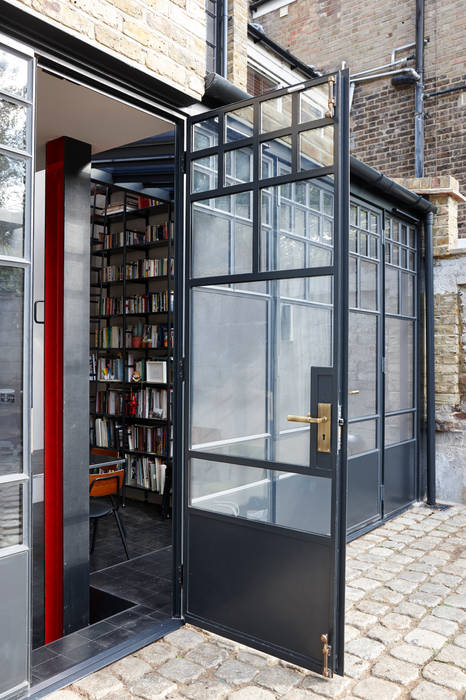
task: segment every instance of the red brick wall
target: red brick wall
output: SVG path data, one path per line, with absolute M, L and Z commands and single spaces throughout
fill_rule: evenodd
M 344 59 L 353 73 L 388 63 L 392 49 L 415 40 L 415 0 L 394 0 L 390 3 L 359 0 L 296 0 L 287 7 L 289 13 L 281 18 L 278 10 L 253 20 L 261 24 L 266 34 L 303 60 L 324 71 L 338 67 Z M 388 78 L 358 85 L 354 95 L 352 115 L 352 154 L 391 176 L 414 176 L 414 87 L 394 88 Z M 429 40 L 425 50 L 425 84 L 427 93 L 466 83 L 466 68 L 465 55 L 466 37 L 464 0 L 425 0 L 425 36 Z M 450 174 L 459 179 L 462 191 L 466 193 L 466 93 L 457 92 L 425 100 L 425 176 Z M 459 235 L 466 238 L 466 205 L 459 206 Z M 404 57 L 413 53 L 414 49 L 400 54 Z M 407 64 L 415 68 L 414 60 Z

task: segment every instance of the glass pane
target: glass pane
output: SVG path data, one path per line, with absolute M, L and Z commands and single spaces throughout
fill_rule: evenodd
M 191 459 L 190 500 L 190 507 L 249 520 L 254 520 L 297 530 L 330 536 L 331 492 L 331 479 L 246 467 L 239 465 Z
M 401 312 L 403 315 L 412 316 L 414 315 L 414 276 L 405 272 L 401 272 L 401 278 L 402 288 L 401 292 L 402 296 L 401 303 Z
M 231 142 L 240 139 L 250 137 L 253 135 L 254 114 L 254 108 L 253 105 L 229 112 L 225 114 L 225 142 Z
M 414 438 L 414 418 L 412 413 L 408 413 L 395 416 L 385 417 L 385 446 L 400 443 Z
M 328 107 L 328 86 L 326 83 L 321 85 L 317 85 L 301 92 L 299 96 L 299 110 L 300 108 L 299 119 L 300 123 L 320 119 L 325 117 L 325 113 Z
M 399 300 L 398 277 L 398 270 L 388 265 L 385 268 L 385 312 L 391 314 L 399 314 Z
M 405 320 L 388 317 L 385 321 L 385 346 L 386 350 L 385 375 L 385 411 L 390 412 L 410 408 L 414 405 L 413 365 L 414 361 L 414 322 Z
M 333 214 L 333 194 L 324 180 L 314 179 L 309 189 L 309 201 L 312 197 L 312 204 L 302 204 L 302 190 L 297 190 L 289 185 L 279 185 L 262 189 L 261 194 L 262 225 L 261 230 L 261 269 L 270 270 L 291 269 L 286 265 L 286 259 L 281 254 L 281 237 L 284 233 L 292 234 L 294 239 L 302 241 L 300 250 L 304 249 L 304 267 L 326 266 L 332 264 L 333 236 L 333 218 L 324 214 L 324 210 Z M 295 200 L 298 194 L 300 201 Z
M 292 102 L 292 95 L 285 95 L 277 98 L 267 100 L 261 103 L 261 133 L 273 131 L 291 126 Z
M 253 146 L 248 146 L 241 148 L 225 152 L 225 173 L 224 182 L 225 186 L 241 183 L 250 182 L 253 176 Z
M 22 414 L 23 366 L 23 315 L 24 273 L 22 269 L 11 267 L 0 267 L 0 346 L 2 350 L 0 362 L 0 475 L 22 472 L 23 423 Z
M 25 219 L 26 168 L 26 162 L 0 153 L 0 254 L 19 257 L 23 257 L 23 243 Z
M 27 127 L 28 115 L 29 107 L 17 105 L 4 99 L 0 99 L 0 144 L 9 147 L 22 150 L 27 150 L 28 146 Z
M 247 192 L 202 201 L 193 204 L 192 221 L 192 277 L 200 277 L 218 275 L 222 275 L 252 271 L 252 224 L 250 218 L 251 213 L 250 201 L 251 193 Z
M 331 304 L 332 302 L 333 293 L 332 289 L 333 277 L 312 277 L 308 279 L 309 289 L 309 299 L 312 301 L 325 304 Z
M 218 117 L 213 117 L 194 124 L 192 128 L 192 150 L 195 151 L 218 146 Z
M 376 449 L 376 420 L 371 420 L 352 423 L 348 424 L 348 456 L 350 457 Z
M 6 484 L 0 486 L 0 549 L 16 545 L 23 544 L 23 521 L 22 484 Z
M 217 154 L 212 156 L 209 156 L 192 161 L 192 182 L 191 189 L 192 193 L 196 193 L 218 188 L 218 158 Z
M 279 269 L 297 269 L 305 267 L 305 244 L 287 236 L 281 235 L 279 240 L 278 257 L 278 265 Z
M 353 256 L 349 256 L 349 307 L 356 308 L 357 306 L 357 258 Z
M 235 456 L 252 457 L 308 466 L 310 462 L 309 425 L 287 422 L 288 414 L 306 415 L 311 405 L 311 366 L 332 366 L 332 309 L 317 306 L 305 298 L 305 286 L 302 279 L 267 282 L 268 294 L 246 284 L 236 284 L 234 289 L 207 287 L 193 289 L 191 369 L 193 391 L 191 402 L 192 409 L 191 438 L 194 449 Z M 328 288 L 324 279 L 323 289 Z
M 352 252 L 357 252 L 357 247 L 358 235 L 357 231 L 354 227 L 350 227 L 349 238 L 349 250 Z
M 7 92 L 18 97 L 24 98 L 28 98 L 28 67 L 29 61 L 25 59 L 13 54 L 10 50 L 6 50 L 0 47 L 0 90 Z
M 360 307 L 365 309 L 376 310 L 377 308 L 377 264 L 361 259 L 360 260 Z
M 333 164 L 333 126 L 327 126 L 325 127 L 301 132 L 299 139 L 299 171 L 308 170 L 317 167 L 329 166 Z
M 291 173 L 292 144 L 291 138 L 287 136 L 282 138 L 276 139 L 262 143 L 261 148 L 261 178 L 283 175 Z
M 349 312 L 349 346 L 348 369 L 349 411 L 349 419 L 377 414 L 377 325 L 378 321 L 377 317 L 361 313 Z

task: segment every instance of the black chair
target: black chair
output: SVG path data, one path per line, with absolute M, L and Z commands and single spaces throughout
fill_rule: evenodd
M 125 529 L 118 512 L 120 504 L 121 492 L 124 480 L 125 469 L 120 469 L 109 473 L 95 474 L 89 474 L 89 493 L 90 497 L 89 516 L 92 526 L 91 553 L 94 551 L 97 531 L 98 520 L 103 517 L 110 515 L 114 516 L 123 545 L 127 559 L 130 559 L 127 546 Z

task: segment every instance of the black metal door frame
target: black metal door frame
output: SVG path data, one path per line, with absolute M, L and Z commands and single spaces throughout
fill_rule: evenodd
M 377 379 L 379 385 L 378 392 L 380 423 L 377 447 L 380 463 L 380 516 L 352 529 L 348 537 L 350 541 L 370 531 L 410 508 L 413 502 L 423 499 L 425 490 L 423 479 L 423 459 L 422 440 L 424 429 L 424 418 L 422 408 L 424 400 L 424 390 L 422 369 L 424 358 L 424 350 L 422 340 L 424 332 L 423 295 L 423 274 L 425 266 L 423 255 L 422 234 L 422 220 L 416 213 L 395 207 L 394 203 L 377 193 L 370 194 L 359 186 L 352 185 L 351 189 L 350 202 L 370 209 L 381 218 L 381 245 L 382 251 L 380 259 L 379 291 L 380 329 L 378 334 Z M 414 396 L 414 433 L 413 442 L 415 442 L 413 462 L 413 499 L 391 512 L 384 508 L 384 484 L 386 464 L 385 431 L 385 315 L 386 308 L 385 289 L 385 248 L 386 242 L 384 232 L 387 217 L 391 217 L 407 225 L 415 228 L 416 233 L 414 315 L 415 322 L 413 360 Z
M 185 620 L 321 672 L 322 666 L 283 647 L 224 627 L 191 613 L 188 607 L 186 587 L 191 586 L 188 554 L 189 528 L 189 462 L 190 458 L 210 459 L 228 464 L 240 463 L 244 466 L 264 468 L 264 460 L 214 454 L 190 449 L 189 419 L 190 335 L 191 290 L 201 286 L 248 282 L 256 282 L 301 277 L 333 276 L 334 327 L 333 338 L 333 372 L 337 398 L 332 415 L 332 429 L 336 447 L 333 483 L 331 523 L 333 524 L 330 540 L 333 553 L 331 568 L 331 598 L 332 619 L 330 625 L 331 642 L 333 649 L 329 669 L 343 674 L 346 506 L 347 362 L 348 308 L 347 244 L 349 184 L 348 71 L 344 70 L 336 75 L 337 118 L 328 116 L 319 120 L 284 128 L 271 133 L 261 134 L 259 126 L 259 104 L 265 100 L 283 96 L 327 82 L 327 76 L 214 110 L 191 118 L 188 122 L 188 150 L 186 154 L 186 168 L 188 181 L 185 256 L 187 270 L 184 302 L 185 318 L 183 347 L 184 355 L 178 359 L 185 382 L 184 397 L 184 506 L 185 518 L 183 535 L 184 545 L 184 578 L 183 609 Z M 321 177 L 332 174 L 335 179 L 334 259 L 333 266 L 271 271 L 260 271 L 259 194 L 262 188 Z M 191 256 L 191 204 L 201 200 L 247 192 L 253 191 L 253 247 L 251 272 L 201 277 L 188 279 Z M 225 113 L 248 106 L 255 107 L 253 136 L 225 144 L 221 135 L 217 145 L 192 152 L 192 126 L 207 119 L 216 117 L 218 121 L 218 134 L 223 135 Z M 296 169 L 298 133 L 307 129 L 325 126 L 334 124 L 334 165 L 300 172 Z M 260 143 L 289 134 L 293 137 L 292 162 L 295 166 L 293 174 L 281 175 L 260 181 L 259 172 Z M 243 184 L 225 186 L 223 180 L 225 152 L 251 145 L 254 150 L 254 172 L 252 180 Z M 217 187 L 196 193 L 190 193 L 191 169 L 194 160 L 217 155 Z M 267 462 L 267 468 L 299 474 L 319 473 L 318 467 L 311 470 L 279 462 Z M 225 522 L 229 517 L 206 512 L 206 517 L 212 524 Z M 264 524 L 247 520 L 247 527 L 257 530 L 264 530 Z M 296 115 L 298 102 L 295 94 L 293 110 Z M 300 607 L 311 603 L 305 600 L 296 602 Z

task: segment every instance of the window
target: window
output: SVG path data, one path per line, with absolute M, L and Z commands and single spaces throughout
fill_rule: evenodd
M 206 0 L 206 72 L 209 73 L 215 72 L 222 76 L 226 76 L 226 53 L 225 48 L 226 40 L 226 23 L 228 18 L 227 7 L 227 0 Z
M 258 96 L 276 88 L 280 85 L 278 81 L 275 81 L 261 73 L 250 65 L 248 65 L 247 82 L 247 89 L 248 93 L 254 96 Z

